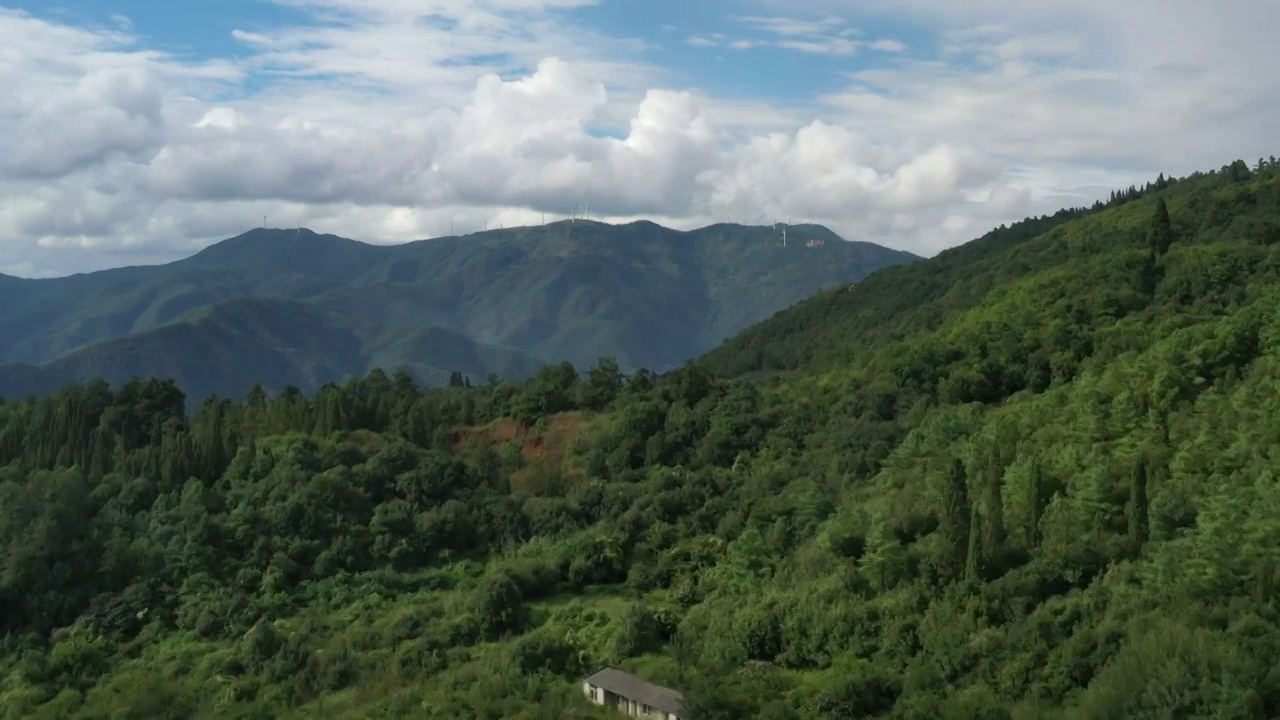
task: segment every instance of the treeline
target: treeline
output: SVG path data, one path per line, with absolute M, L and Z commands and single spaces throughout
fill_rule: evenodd
M 696 518 L 678 535 L 691 537 L 712 530 L 735 501 L 723 477 L 713 477 L 760 443 L 768 426 L 758 415 L 759 392 L 746 382 L 717 379 L 691 366 L 659 378 L 644 370 L 626 377 L 605 359 L 581 376 L 568 364 L 549 365 L 529 381 L 420 390 L 403 374 L 375 373 L 306 397 L 292 388 L 273 395 L 255 387 L 241 402 L 212 396 L 186 417 L 183 394 L 169 381 L 137 380 L 113 389 L 100 382 L 70 386 L 54 397 L 0 404 L 0 626 L 10 671 L 8 713 L 15 716 L 95 717 L 123 705 L 274 718 L 372 678 L 394 676 L 412 688 L 436 671 L 475 672 L 456 651 L 539 629 L 527 603 L 605 583 L 631 588 L 637 597 L 695 574 L 714 558 L 703 552 L 666 554 L 676 537 L 646 535 L 660 518 L 645 508 L 656 502 L 667 519 Z M 391 668 L 360 643 L 378 642 L 367 635 L 326 655 L 334 627 L 313 619 L 305 632 L 286 633 L 279 624 L 322 603 L 394 591 L 427 593 L 415 601 L 433 607 L 452 592 L 456 600 L 393 634 L 400 645 Z M 657 650 L 674 629 L 645 605 L 633 607 L 629 639 L 613 639 L 592 655 L 542 630 L 513 649 L 525 674 L 550 670 L 563 705 L 578 706 L 554 679 L 589 671 L 592 664 Z M 149 647 L 193 641 L 221 649 L 215 673 L 230 694 L 217 701 L 206 687 L 156 689 L 162 678 L 123 676 L 138 687 L 104 699 L 99 691 Z M 547 437 L 546 425 L 566 416 L 592 423 L 560 464 L 531 462 L 520 452 L 526 439 Z M 477 686 L 464 692 L 477 711 L 546 718 L 536 695 L 493 694 Z M 495 559 L 543 546 L 538 558 L 485 570 Z M 655 487 L 646 475 L 661 463 L 686 464 Z M 508 442 L 493 442 L 485 430 L 514 427 Z
M 33 470 L 77 466 L 94 478 L 113 471 L 151 474 L 168 483 L 194 476 L 212 478 L 222 474 L 242 444 L 263 437 L 297 432 L 323 437 L 334 433 L 361 430 L 398 437 L 423 446 L 445 446 L 454 428 L 509 417 L 529 419 L 573 409 L 599 411 L 607 407 L 622 390 L 651 387 L 654 375 L 644 370 L 625 378 L 614 361 L 607 359 L 581 376 L 569 363 L 550 364 L 525 384 L 501 383 L 495 377 L 476 389 L 461 373 L 454 373 L 447 389 L 419 388 L 406 371 L 389 375 L 379 369 L 341 385 L 327 384 L 310 399 L 291 385 L 273 396 L 256 384 L 241 402 L 218 396 L 207 397 L 188 417 L 186 396 L 172 380 L 134 379 L 112 390 L 104 381 L 73 383 L 55 395 L 18 402 L 0 402 L 0 465 L 16 463 Z
M 525 540 L 537 532 L 511 503 L 508 479 L 522 461 L 481 442 L 459 445 L 458 429 L 512 417 L 525 431 L 543 418 L 574 411 L 597 414 L 619 401 L 642 424 L 637 435 L 598 445 L 583 461 L 593 468 L 631 468 L 642 464 L 659 446 L 647 442 L 673 402 L 691 405 L 738 385 L 715 380 L 692 366 L 672 374 L 661 383 L 647 370 L 624 376 L 612 360 L 604 360 L 581 376 L 567 363 L 548 366 L 527 382 L 422 390 L 403 372 L 389 377 L 379 370 L 340 386 L 327 385 L 312 399 L 290 387 L 272 396 L 256 386 L 242 402 L 212 396 L 187 417 L 183 393 L 169 380 L 134 380 L 114 390 L 101 382 L 71 385 L 53 397 L 0 404 L 0 462 L 6 571 L 0 583 L 0 631 L 40 635 L 78 619 L 94 603 L 129 594 L 130 582 L 141 574 L 154 590 L 159 559 L 135 547 L 137 556 L 115 557 L 113 539 L 128 531 L 147 532 L 127 522 L 166 497 L 193 499 L 206 510 L 226 511 L 228 498 L 273 475 L 280 461 L 306 474 L 290 479 L 305 486 L 314 474 L 367 462 L 379 470 L 351 487 L 347 476 L 331 489 L 379 518 L 392 508 L 410 523 L 378 525 L 389 536 L 369 535 L 364 546 L 338 557 L 318 549 L 342 532 L 342 522 L 312 515 L 337 510 L 334 506 L 305 508 L 298 527 L 286 521 L 276 529 L 283 544 L 302 542 L 289 534 L 309 528 L 315 548 L 302 556 L 287 552 L 287 576 L 295 582 L 340 570 L 354 572 L 377 567 L 419 567 L 431 564 L 441 550 L 463 553 Z M 225 543 L 241 533 L 229 531 L 201 551 L 228 557 L 231 563 L 201 569 L 225 577 L 253 548 Z M 427 532 L 423 514 L 443 513 L 440 527 Z M 270 508 L 282 487 L 273 485 L 271 498 L 254 512 Z M 182 585 L 177 576 L 167 578 L 170 590 Z M 261 573 L 280 558 L 265 557 Z M 723 460 L 727 449 L 705 451 Z M 725 448 L 743 440 L 727 436 Z M 301 496 L 287 498 L 291 508 Z

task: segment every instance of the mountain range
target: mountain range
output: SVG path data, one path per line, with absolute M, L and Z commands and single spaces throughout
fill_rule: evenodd
M 919 257 L 866 242 L 848 242 L 821 225 L 790 225 L 785 247 L 775 227 L 718 224 L 685 233 L 644 221 L 622 225 L 570 220 L 390 246 L 374 245 L 302 229 L 257 229 L 215 244 L 186 259 L 164 265 L 122 268 L 53 279 L 0 278 L 0 364 L 0 394 L 16 397 L 49 392 L 73 380 L 103 378 L 114 384 L 136 377 L 172 377 L 192 397 L 243 394 L 255 381 L 272 391 L 292 384 L 305 392 L 378 368 L 407 370 L 420 381 L 439 385 L 454 371 L 478 379 L 491 374 L 514 379 L 528 376 L 546 362 L 567 360 L 582 368 L 610 356 L 625 368 L 670 369 L 825 287 L 849 285 L 884 267 L 915 262 Z

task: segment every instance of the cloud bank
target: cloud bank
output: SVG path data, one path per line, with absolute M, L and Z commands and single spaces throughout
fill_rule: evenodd
M 0 63 L 0 216 L 0 273 L 47 275 L 174 258 L 248 227 L 302 225 L 370 241 L 393 242 L 551 219 L 585 203 L 594 217 L 618 220 L 646 217 L 685 228 L 719 220 L 824 222 L 845 236 L 929 254 L 980 234 L 996 224 L 1105 196 L 1110 189 L 1165 172 L 1181 173 L 1272 153 L 1269 130 L 1280 120 L 1280 84 L 1269 71 L 1280 52 L 1264 31 L 1280 18 L 1280 7 L 1253 0 L 1227 2 L 1228 12 L 1187 2 L 1129 3 L 988 0 L 963 4 L 929 0 L 859 3 L 860 12 L 911 16 L 930 46 L 862 32 L 843 1 L 741 2 L 719 31 L 677 41 L 688 52 L 721 53 L 745 27 L 770 39 L 771 51 L 830 56 L 841 87 L 814 92 L 804 104 L 771 102 L 770 87 L 733 95 L 697 86 L 697 74 L 663 65 L 663 48 L 652 39 L 608 37 L 573 19 L 584 0 L 276 0 L 309 14 L 310 24 L 235 32 L 235 56 L 182 57 L 151 46 L 120 21 L 109 27 L 77 27 L 0 9 L 0 32 L 9 46 Z

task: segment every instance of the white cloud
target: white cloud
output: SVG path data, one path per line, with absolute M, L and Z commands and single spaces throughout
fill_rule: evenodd
M 772 34 L 789 37 L 803 37 L 827 34 L 845 28 L 846 22 L 838 16 L 828 16 L 815 20 L 805 20 L 788 17 L 770 16 L 754 16 L 749 15 L 733 18 L 739 22 L 746 25 Z
M 720 34 L 712 34 L 704 36 L 696 35 L 689 36 L 686 41 L 689 45 L 697 47 L 717 47 L 724 43 L 725 37 Z
M 804 103 L 771 103 L 767 97 L 724 97 L 648 60 L 656 50 L 644 41 L 600 36 L 559 13 L 585 0 L 277 0 L 313 14 L 318 24 L 239 31 L 237 57 L 187 61 L 148 47 L 121 18 L 107 29 L 85 30 L 0 9 L 0 35 L 7 39 L 0 70 L 0 270 L 36 275 L 167 259 L 261 222 L 284 227 L 301 224 L 370 241 L 398 241 L 559 217 L 584 201 L 598 218 L 649 218 L 684 228 L 716 220 L 824 222 L 846 236 L 931 253 L 1018 217 L 1091 200 L 1158 171 L 1180 173 L 1273 152 L 1270 129 L 1280 121 L 1280 84 L 1268 70 L 1280 54 L 1267 33 L 1280 8 L 1258 0 L 1235 0 L 1227 13 L 1180 0 L 1162 4 L 1051 0 L 1040 3 L 865 0 L 859 12 L 901 13 L 923 24 L 902 40 L 870 37 L 875 17 L 849 15 L 850 3 L 836 0 L 757 0 L 726 21 L 726 32 L 683 36 L 690 46 L 748 49 L 763 44 L 833 57 L 833 73 L 855 56 L 846 87 Z
M 845 233 L 852 239 L 877 239 L 917 229 L 923 220 L 940 225 L 956 205 L 965 203 L 965 189 L 988 186 L 1001 172 L 1000 166 L 974 151 L 939 144 L 917 154 L 903 154 L 846 128 L 815 121 L 793 135 L 779 133 L 756 139 L 736 150 L 724 170 L 711 172 L 704 178 L 713 189 L 712 204 L 741 211 L 747 207 L 760 214 L 763 222 L 791 219 L 798 221 L 857 218 L 856 223 L 847 223 Z M 916 245 L 915 249 L 929 251 L 942 248 Z
M 867 40 L 861 39 L 862 31 L 839 17 L 831 15 L 814 20 L 777 16 L 742 15 L 729 18 L 737 25 L 758 33 L 758 37 L 730 37 L 723 33 L 711 33 L 687 37 L 687 44 L 697 47 L 723 47 L 733 50 L 742 51 L 760 48 L 777 48 L 816 55 L 851 56 L 865 48 L 882 52 L 899 52 L 906 49 L 901 42 L 891 39 Z
M 869 47 L 874 50 L 894 53 L 906 51 L 907 47 L 903 42 L 893 39 L 880 39 L 871 43 Z
M 814 54 L 835 55 L 851 55 L 864 45 L 860 42 L 841 37 L 816 40 L 781 40 L 776 43 L 776 47 Z

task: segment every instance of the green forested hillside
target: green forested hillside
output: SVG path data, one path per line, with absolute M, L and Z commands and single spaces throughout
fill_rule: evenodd
M 783 248 L 775 228 L 717 225 L 686 233 L 643 222 L 617 226 L 582 220 L 380 247 L 304 230 L 254 230 L 169 265 L 127 268 L 47 280 L 2 279 L 0 286 L 0 392 L 19 397 L 73 380 L 160 375 L 177 379 L 185 391 L 200 397 L 214 390 L 242 395 L 256 379 L 277 391 L 290 384 L 307 391 L 380 367 L 389 372 L 403 365 L 427 382 L 455 370 L 481 380 L 489 372 L 515 371 L 508 379 L 527 377 L 528 358 L 513 359 L 514 350 L 540 362 L 568 360 L 584 369 L 606 355 L 628 367 L 671 368 L 705 351 L 727 337 L 824 287 L 855 282 L 881 267 L 918 260 L 915 256 L 870 244 L 846 242 L 820 226 L 791 226 L 789 247 Z M 262 312 L 279 312 L 281 299 L 295 302 L 290 333 L 254 321 Z M 463 339 L 470 340 L 466 365 L 448 366 Z M 213 343 L 212 357 L 199 357 L 189 343 L 197 339 Z M 413 336 L 453 338 L 438 350 Z M 342 335 L 342 348 L 325 339 Z M 211 314 L 220 332 L 212 338 Z
M 18 398 L 57 390 L 77 378 L 100 378 L 116 385 L 137 377 L 171 378 L 195 400 L 215 393 L 238 397 L 256 382 L 270 388 L 295 387 L 310 393 L 330 381 L 362 376 L 372 368 L 399 368 L 434 386 L 445 385 L 454 372 L 481 379 L 493 374 L 510 379 L 527 379 L 545 362 L 511 347 L 479 344 L 456 332 L 439 327 L 372 323 L 325 305 L 278 298 L 243 297 L 191 311 L 174 322 L 121 338 L 101 342 L 68 354 L 44 366 L 12 365 L 0 367 L 0 394 Z
M 567 363 L 543 368 L 531 381 L 419 392 L 406 376 L 372 375 L 307 399 L 295 392 L 205 403 L 188 419 L 181 395 L 163 382 L 76 386 L 56 397 L 0 410 L 0 623 L 0 712 L 11 718 L 518 718 L 611 717 L 584 704 L 573 680 L 609 663 L 683 690 L 688 718 L 1268 718 L 1280 715 L 1280 506 L 1274 438 L 1280 435 L 1280 174 L 1270 161 L 1124 191 L 1113 203 L 1016 225 L 911 268 L 889 270 L 851 289 L 820 295 L 743 334 L 706 359 L 660 377 L 603 363 L 580 377 Z

